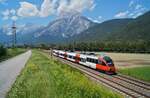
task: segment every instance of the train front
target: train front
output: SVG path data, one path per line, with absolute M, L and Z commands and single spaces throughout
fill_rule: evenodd
M 112 59 L 110 57 L 106 56 L 104 56 L 103 59 L 106 64 L 106 65 L 108 68 L 107 73 L 110 74 L 116 74 L 116 70 Z

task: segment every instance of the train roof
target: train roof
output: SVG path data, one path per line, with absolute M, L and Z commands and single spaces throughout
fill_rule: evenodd
M 68 55 L 71 55 L 76 56 L 78 53 L 81 57 L 86 58 L 88 58 L 86 57 L 96 59 L 100 58 L 111 59 L 111 58 L 104 53 L 103 53 L 96 55 L 96 54 L 92 52 L 88 53 L 83 52 L 79 53 L 67 51 L 59 50 L 52 50 L 60 53 L 65 53 L 66 51 Z
M 77 53 L 71 52 L 67 52 L 68 55 L 71 55 L 76 56 Z
M 92 55 L 88 55 L 85 57 L 89 58 L 98 59 L 100 57 Z

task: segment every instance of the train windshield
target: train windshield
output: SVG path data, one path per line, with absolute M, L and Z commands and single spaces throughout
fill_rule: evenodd
M 106 56 L 103 58 L 109 66 L 113 66 L 113 62 L 111 58 L 107 56 Z

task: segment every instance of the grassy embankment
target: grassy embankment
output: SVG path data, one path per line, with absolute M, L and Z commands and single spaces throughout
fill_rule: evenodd
M 22 53 L 26 51 L 26 49 L 20 48 L 9 48 L 8 50 L 7 48 L 5 55 L 0 56 L 0 62 L 9 58 L 13 57 Z
M 119 72 L 123 74 L 128 75 L 135 78 L 150 82 L 150 65 L 149 67 L 150 61 L 149 62 L 150 58 L 150 55 L 148 54 L 144 54 L 128 53 L 106 53 L 106 55 L 109 55 L 115 62 L 116 67 L 117 67 Z
M 150 82 L 150 67 L 138 67 L 136 68 L 132 68 L 124 69 L 120 69 L 119 72 L 123 74 L 128 75 L 132 77 L 146 81 Z
M 19 77 L 17 79 L 7 96 L 7 98 L 118 98 L 122 97 L 122 96 L 115 93 L 116 92 L 111 91 L 103 86 L 96 84 L 88 79 L 87 77 L 77 70 L 72 68 L 69 66 L 58 61 L 54 59 L 49 59 L 48 56 L 43 53 L 41 53 L 38 51 L 33 51 L 32 57 L 31 58 L 28 62 L 26 66 Z

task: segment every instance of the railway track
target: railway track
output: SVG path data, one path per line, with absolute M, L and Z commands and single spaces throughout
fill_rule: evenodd
M 107 75 L 103 73 L 101 73 L 97 71 L 75 63 L 59 58 L 56 58 L 60 61 L 66 64 L 68 64 L 72 67 L 77 69 L 84 73 L 85 75 L 99 83 L 103 83 L 102 84 L 111 88 L 116 91 L 121 93 L 127 97 L 136 98 L 150 98 L 150 83 L 144 82 L 140 80 L 135 79 L 124 75 L 119 74 L 117 75 Z

